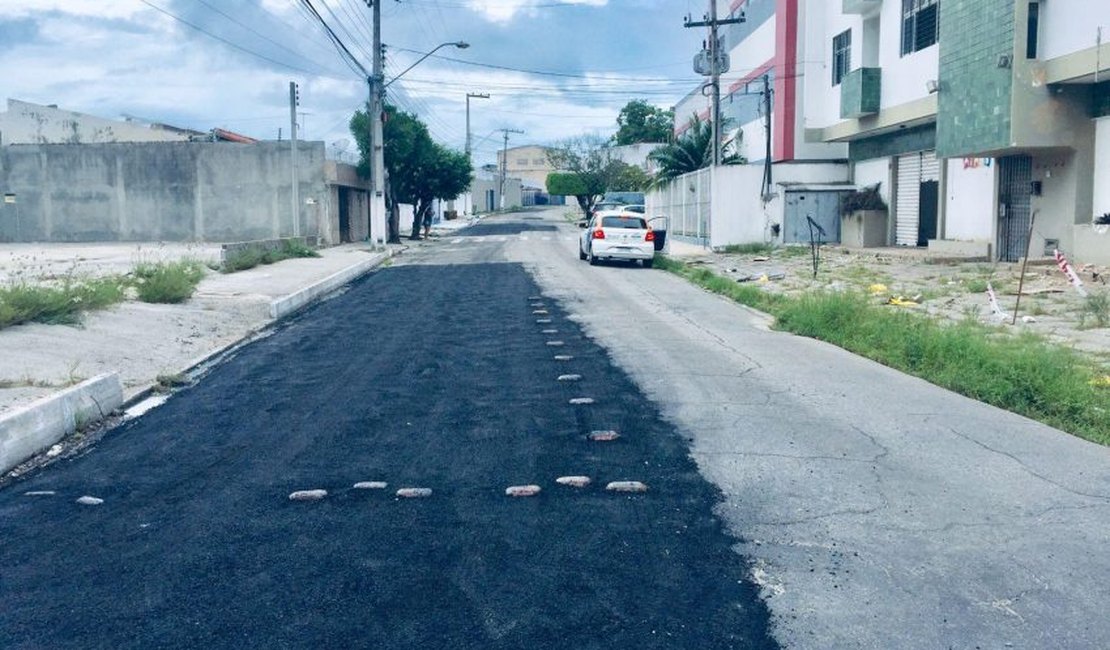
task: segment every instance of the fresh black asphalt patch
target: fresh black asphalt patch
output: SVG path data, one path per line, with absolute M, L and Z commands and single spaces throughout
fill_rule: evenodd
M 685 442 L 596 344 L 586 338 L 555 301 L 543 299 L 555 325 L 538 325 L 528 298 L 541 292 L 519 265 L 400 266 L 373 273 L 342 295 L 290 318 L 274 335 L 254 342 L 162 406 L 111 432 L 85 455 L 57 463 L 0 489 L 0 647 L 5 648 L 667 648 L 771 648 L 768 613 L 713 509 L 720 496 L 696 471 Z M 640 480 L 649 487 L 644 495 L 606 492 L 607 481 Z M 321 501 L 290 502 L 291 491 L 324 488 L 330 494 Z M 428 499 L 397 499 L 393 491 L 406 486 L 432 488 Z M 507 486 L 540 484 L 537 497 L 506 497 Z M 556 484 L 556 477 L 591 476 L 585 489 Z M 621 437 L 609 443 L 588 440 L 594 430 L 617 430 Z M 544 327 L 557 327 L 564 347 L 548 348 Z M 362 481 L 387 481 L 387 490 L 353 489 Z M 77 505 L 83 494 L 105 499 L 100 506 Z M 595 404 L 571 406 L 574 397 L 593 397 Z M 556 381 L 569 372 L 582 375 L 578 382 Z M 24 496 L 35 490 L 55 490 L 55 496 Z

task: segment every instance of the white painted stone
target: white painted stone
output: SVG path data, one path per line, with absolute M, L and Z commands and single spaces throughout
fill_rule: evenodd
M 595 402 L 593 398 L 585 397 L 580 397 L 578 398 L 572 398 L 569 403 L 573 405 L 587 405 L 592 404 Z
M 541 302 L 535 302 L 530 305 L 530 306 L 534 308 L 539 309 L 545 308 L 545 304 Z
M 404 488 L 397 490 L 396 497 L 407 498 L 425 498 L 431 496 L 432 492 L 431 488 Z
M 544 334 L 554 334 L 558 333 L 559 329 L 545 329 L 541 331 Z
M 564 342 L 560 340 L 551 340 L 553 341 L 548 341 L 547 340 L 546 345 L 552 347 L 559 347 L 564 345 Z
M 610 483 L 606 486 L 606 490 L 611 491 L 620 492 L 639 493 L 646 492 L 648 488 L 644 483 L 637 481 L 615 481 Z
M 103 499 L 91 496 L 85 496 L 80 497 L 75 502 L 82 505 L 89 505 L 93 506 L 102 504 L 104 501 Z
M 575 358 L 571 355 L 555 355 L 554 358 L 557 361 L 569 361 Z
M 598 431 L 593 431 L 587 436 L 591 441 L 604 442 L 614 441 L 621 437 L 618 432 L 611 430 L 596 430 Z
M 530 296 L 526 299 L 530 301 L 536 301 L 541 300 L 544 298 L 541 296 Z
M 24 496 L 33 496 L 31 497 L 40 496 L 53 496 L 57 493 L 54 491 L 29 491 L 24 493 Z
M 580 488 L 588 486 L 591 482 L 591 478 L 584 476 L 564 476 L 556 479 L 557 484 Z
M 384 489 L 388 487 L 387 482 L 375 481 L 356 482 L 353 486 L 354 489 Z
M 55 444 L 49 448 L 49 449 L 46 453 L 47 457 L 55 457 L 59 455 L 63 452 L 64 448 L 61 444 Z
M 572 382 L 581 380 L 581 375 L 577 374 L 565 374 L 558 376 L 557 381 L 564 382 Z
M 289 495 L 289 499 L 295 501 L 314 501 L 323 499 L 328 495 L 327 490 L 321 489 L 313 489 L 307 490 L 295 491 Z
M 537 495 L 541 492 L 541 487 L 537 485 L 521 485 L 517 486 L 511 486 L 505 490 L 506 495 L 512 497 L 529 497 Z
M 547 310 L 543 309 L 536 309 L 532 311 L 532 314 L 537 315 L 548 315 L 549 313 Z
M 536 319 L 535 323 L 540 324 L 549 324 L 553 322 L 552 319 L 548 318 L 543 318 L 539 319 Z

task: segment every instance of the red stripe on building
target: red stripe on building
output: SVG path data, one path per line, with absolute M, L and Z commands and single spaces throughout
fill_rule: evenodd
M 726 94 L 730 94 L 736 91 L 749 82 L 762 76 L 773 68 L 776 60 L 772 59 L 761 65 L 757 68 L 729 86 Z
M 730 6 L 730 13 L 734 12 L 748 0 L 733 0 Z
M 793 159 L 795 146 L 798 15 L 798 0 L 776 0 L 776 39 L 774 97 L 774 125 L 772 159 L 778 161 Z

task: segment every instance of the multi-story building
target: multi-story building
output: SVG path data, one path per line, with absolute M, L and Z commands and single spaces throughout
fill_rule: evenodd
M 498 169 L 505 171 L 507 177 L 522 179 L 525 186 L 537 188 L 546 193 L 546 180 L 548 175 L 556 170 L 548 160 L 547 154 L 548 148 L 537 145 L 526 145 L 498 151 L 497 156 Z
M 978 253 L 1002 260 L 1016 260 L 1025 254 L 1033 219 L 1031 252 L 1035 256 L 1060 248 L 1085 261 L 1110 261 L 1110 236 L 1100 234 L 1093 219 L 1110 210 L 1110 83 L 1110 46 L 1102 44 L 1102 26 L 1110 26 L 1110 4 L 1099 0 L 1048 1 L 1010 0 L 809 0 L 808 38 L 823 44 L 824 56 L 806 65 L 806 83 L 819 99 L 806 105 L 807 136 L 814 141 L 847 143 L 856 185 L 879 183 L 892 212 L 890 243 Z

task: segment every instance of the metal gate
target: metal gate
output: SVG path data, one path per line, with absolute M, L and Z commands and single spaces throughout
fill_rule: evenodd
M 898 156 L 896 162 L 895 211 L 896 234 L 895 243 L 900 246 L 918 246 L 921 239 L 921 222 L 922 186 L 925 185 L 926 192 L 933 192 L 940 177 L 939 164 L 934 151 L 925 151 L 906 155 Z M 935 199 L 930 195 L 929 199 L 935 204 Z M 936 232 L 928 234 L 936 236 Z
M 999 261 L 1015 262 L 1023 257 L 1027 243 L 1031 211 L 1032 158 L 1027 155 L 1006 156 L 999 159 L 998 251 Z
M 807 217 L 812 218 L 824 232 L 820 237 L 821 241 L 827 243 L 839 243 L 841 234 L 840 229 L 840 216 L 839 203 L 842 192 L 832 191 L 786 192 L 783 243 L 810 243 L 810 229 Z

